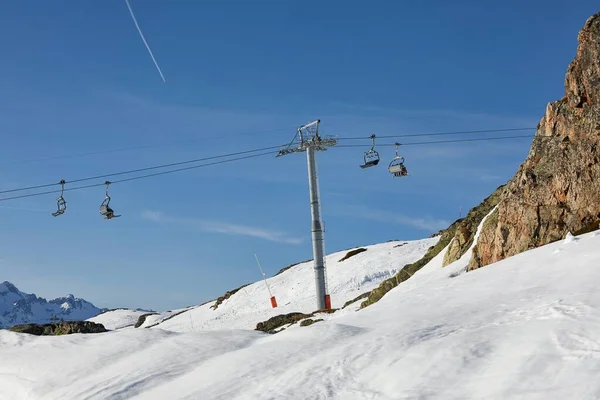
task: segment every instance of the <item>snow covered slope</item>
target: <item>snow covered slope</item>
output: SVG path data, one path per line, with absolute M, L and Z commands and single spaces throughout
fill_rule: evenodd
M 20 291 L 12 283 L 5 281 L 0 284 L 0 328 L 8 328 L 14 325 L 26 323 L 49 323 L 53 317 L 66 320 L 84 320 L 100 313 L 101 309 L 82 299 L 76 298 L 70 294 L 65 297 L 61 297 L 49 301 L 34 294 L 28 294 Z
M 392 290 L 377 303 L 360 311 L 333 314 L 329 320 L 271 335 L 249 330 L 218 330 L 178 333 L 157 329 L 121 330 L 100 334 L 39 337 L 0 330 L 0 399 L 116 398 L 165 399 L 201 398 L 206 400 L 229 399 L 378 399 L 595 399 L 600 397 L 600 290 L 600 231 L 547 245 L 468 273 L 460 273 L 464 266 L 460 260 L 444 268 L 427 266 L 413 277 Z
M 117 309 L 108 311 L 87 320 L 89 321 L 102 324 L 107 330 L 113 330 L 129 328 L 133 328 L 142 315 L 146 315 L 144 322 L 140 327 L 143 328 L 152 326 L 174 315 L 186 310 L 188 308 L 184 309 L 174 310 L 162 312 L 157 312 L 149 310 L 131 309 Z
M 313 261 L 299 264 L 273 277 L 266 279 L 271 291 L 276 298 L 278 305 L 274 310 L 271 306 L 269 292 L 263 280 L 244 287 L 213 309 L 215 301 L 203 305 L 164 321 L 153 328 L 179 332 L 222 329 L 254 329 L 258 323 L 277 315 L 293 312 L 309 313 L 316 310 L 315 289 Z M 384 280 L 392 276 L 405 265 L 419 260 L 431 246 L 439 242 L 439 237 L 410 241 L 395 241 L 362 247 L 367 250 L 341 261 L 350 250 L 341 251 L 326 256 L 328 286 L 333 308 L 341 308 L 348 301 L 375 288 Z
M 134 326 L 141 315 L 148 314 L 149 311 L 129 309 L 117 309 L 108 311 L 86 320 L 96 323 L 102 324 L 106 329 L 111 330 L 121 329 Z

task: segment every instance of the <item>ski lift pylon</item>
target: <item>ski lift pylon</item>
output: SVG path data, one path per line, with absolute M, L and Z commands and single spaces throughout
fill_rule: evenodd
M 109 219 L 120 217 L 122 215 L 116 215 L 115 216 L 113 208 L 112 210 L 109 205 L 111 198 L 109 195 L 108 190 L 110 184 L 111 184 L 110 180 L 105 182 L 106 187 L 105 198 L 101 205 L 99 210 L 100 214 L 104 216 L 104 218 L 108 220 Z
M 359 166 L 363 169 L 378 165 L 378 164 L 380 160 L 379 154 L 375 149 L 374 151 L 375 141 L 376 135 L 374 134 L 369 137 L 372 139 L 372 145 L 371 149 L 364 153 L 364 164 Z
M 404 165 L 404 158 L 398 155 L 398 149 L 401 143 L 395 142 L 396 150 L 396 154 L 395 158 L 391 161 L 389 165 L 388 170 L 394 177 L 402 177 L 408 175 L 408 171 Z
M 64 198 L 63 199 L 64 190 L 64 186 L 66 182 L 63 178 L 59 183 L 61 184 L 61 194 L 59 198 L 57 200 L 57 211 L 51 214 L 55 217 L 56 217 L 63 214 L 66 210 L 66 206 L 67 204 Z

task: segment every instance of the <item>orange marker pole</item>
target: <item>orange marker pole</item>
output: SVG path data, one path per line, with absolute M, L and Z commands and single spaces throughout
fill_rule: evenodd
M 275 296 L 273 296 L 270 290 L 270 288 L 267 282 L 266 277 L 261 267 L 260 263 L 256 254 L 254 254 L 257 262 L 257 264 L 265 282 L 265 284 L 268 290 L 270 298 L 272 308 L 276 308 L 277 306 L 277 304 Z

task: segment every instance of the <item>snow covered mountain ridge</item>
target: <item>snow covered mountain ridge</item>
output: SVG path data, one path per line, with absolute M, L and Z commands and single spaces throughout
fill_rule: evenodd
M 76 298 L 71 294 L 48 301 L 44 298 L 35 295 L 22 292 L 15 285 L 7 281 L 5 281 L 0 284 L 0 329 L 5 329 L 15 325 L 26 323 L 50 323 L 53 319 L 74 320 L 84 320 L 90 318 L 99 314 L 105 310 L 98 308 L 91 303 L 81 298 Z

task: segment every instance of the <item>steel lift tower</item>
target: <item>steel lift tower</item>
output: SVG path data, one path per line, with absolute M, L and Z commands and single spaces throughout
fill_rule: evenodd
M 318 128 L 320 120 L 316 120 L 299 128 L 291 143 L 284 149 L 280 150 L 277 157 L 294 153 L 302 152 L 306 152 L 307 156 L 310 199 L 312 222 L 312 239 L 317 302 L 317 309 L 331 309 L 331 304 L 330 297 L 328 293 L 325 262 L 324 233 L 321 217 L 320 198 L 317 169 L 316 156 L 316 151 L 325 151 L 329 147 L 337 145 L 337 139 L 330 137 L 323 138 L 319 135 Z M 294 141 L 298 138 L 297 142 Z

